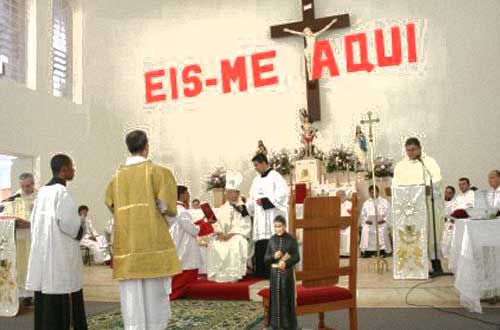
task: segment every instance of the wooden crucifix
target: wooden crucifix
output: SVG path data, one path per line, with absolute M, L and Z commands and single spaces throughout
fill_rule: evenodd
M 314 12 L 314 0 L 301 0 L 302 4 L 302 21 L 273 26 L 271 26 L 271 38 L 280 38 L 292 35 L 299 35 L 304 37 L 306 74 L 307 74 L 306 84 L 307 94 L 307 108 L 310 121 L 312 122 L 321 120 L 319 85 L 317 80 L 312 80 L 311 71 L 314 47 L 315 38 L 321 33 L 328 30 L 343 28 L 350 26 L 349 14 L 345 14 L 326 17 L 316 19 Z

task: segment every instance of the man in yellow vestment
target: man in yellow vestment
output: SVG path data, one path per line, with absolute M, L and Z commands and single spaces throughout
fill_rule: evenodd
M 17 275 L 16 279 L 18 290 L 18 295 L 21 300 L 21 307 L 31 305 L 32 303 L 33 292 L 25 290 L 25 285 L 27 273 L 27 269 L 30 251 L 30 242 L 31 230 L 29 226 L 18 221 L 16 225 L 16 267 Z M 32 212 L 37 193 L 35 186 L 34 178 L 31 173 L 24 173 L 19 176 L 19 184 L 20 188 L 14 195 L 3 201 L 5 207 L 3 215 L 11 215 L 25 221 L 30 221 L 30 217 Z
M 131 155 L 118 170 L 107 187 L 105 203 L 112 210 L 114 218 L 114 270 L 113 277 L 120 281 L 121 307 L 125 330 L 162 330 L 167 328 L 170 313 L 169 295 L 171 290 L 171 276 L 181 272 L 180 262 L 165 219 L 163 215 L 176 216 L 177 186 L 171 171 L 148 160 L 149 146 L 146 133 L 137 129 L 126 136 L 126 144 Z

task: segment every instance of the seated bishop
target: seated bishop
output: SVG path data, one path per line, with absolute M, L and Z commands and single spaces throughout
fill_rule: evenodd
M 219 208 L 216 213 L 217 221 L 214 225 L 214 232 L 216 236 L 209 244 L 207 252 L 207 274 L 209 280 L 219 282 L 235 282 L 243 278 L 246 274 L 246 267 L 249 254 L 249 242 L 251 227 L 251 219 L 244 203 L 240 197 L 240 186 L 243 180 L 241 173 L 229 171 L 226 175 L 226 195 L 227 199 L 226 203 Z
M 188 288 L 189 284 L 198 279 L 199 270 L 203 263 L 200 247 L 198 243 L 198 236 L 204 236 L 210 234 L 213 230 L 210 218 L 208 222 L 203 220 L 194 221 L 189 210 L 190 195 L 187 186 L 177 186 L 177 213 L 176 217 L 167 217 L 169 225 L 169 232 L 173 239 L 182 268 L 182 273 L 175 275 L 172 280 L 172 292 L 170 296 L 170 300 L 174 300 L 182 296 Z
M 389 202 L 383 198 L 379 196 L 379 189 L 376 185 L 375 187 L 377 198 L 375 195 L 374 187 L 373 185 L 369 187 L 370 200 L 364 201 L 361 212 L 361 223 L 362 227 L 360 248 L 362 257 L 369 257 L 377 253 L 377 222 L 379 235 L 378 236 L 381 255 L 390 254 L 392 251 L 392 246 L 389 237 L 389 228 L 390 206 Z

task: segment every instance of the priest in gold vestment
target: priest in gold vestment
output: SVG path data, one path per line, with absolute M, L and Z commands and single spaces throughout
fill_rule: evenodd
M 16 267 L 17 275 L 16 279 L 18 290 L 18 295 L 21 300 L 21 307 L 29 305 L 32 303 L 33 292 L 25 290 L 25 287 L 30 250 L 31 239 L 30 241 L 31 231 L 30 226 L 22 225 L 18 222 L 16 225 Z M 32 212 L 37 193 L 35 186 L 34 178 L 31 173 L 24 173 L 19 176 L 19 184 L 20 188 L 14 195 L 3 201 L 5 207 L 3 215 L 11 215 L 25 221 L 30 221 L 30 217 Z
M 114 218 L 114 239 L 113 278 L 120 281 L 121 305 L 122 316 L 125 330 L 164 330 L 168 325 L 170 310 L 171 277 L 181 272 L 180 262 L 164 216 L 176 216 L 177 187 L 174 177 L 169 169 L 155 164 L 148 160 L 149 147 L 146 133 L 137 129 L 126 136 L 126 143 L 131 155 L 117 171 L 107 188 L 105 203 L 112 210 Z

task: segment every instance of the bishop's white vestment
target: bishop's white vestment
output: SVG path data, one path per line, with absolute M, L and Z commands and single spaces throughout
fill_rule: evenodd
M 369 251 L 377 251 L 377 241 L 376 237 L 377 233 L 376 221 L 386 221 L 382 224 L 378 224 L 379 238 L 380 250 L 385 250 L 386 253 L 392 253 L 392 246 L 389 238 L 390 216 L 391 210 L 389 202 L 386 199 L 379 197 L 375 200 L 371 198 L 363 203 L 361 214 L 361 222 L 362 228 L 360 249 L 362 252 Z M 370 224 L 366 222 L 372 222 Z
M 248 239 L 250 238 L 251 226 L 251 220 L 249 215 L 245 212 L 241 213 L 232 203 L 228 201 L 216 211 L 216 216 L 218 220 L 213 226 L 215 234 L 220 233 L 226 235 L 231 234 L 233 235 L 229 240 L 225 241 L 214 239 L 210 242 L 207 252 L 207 272 L 209 280 L 219 282 L 235 282 L 243 278 L 246 274 L 247 269 L 246 267 L 249 250 L 249 246 Z M 236 205 L 241 208 L 245 205 L 241 202 Z
M 169 225 L 169 230 L 177 250 L 177 253 L 183 270 L 187 270 L 198 269 L 203 263 L 200 247 L 198 243 L 198 235 L 200 231 L 200 227 L 195 224 L 191 214 L 181 203 L 177 203 L 177 217 L 167 217 Z

